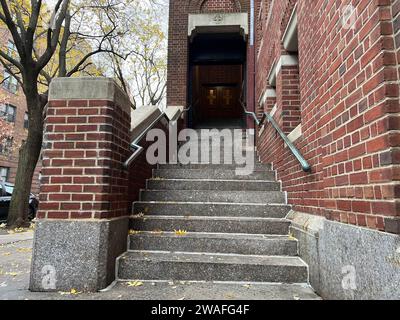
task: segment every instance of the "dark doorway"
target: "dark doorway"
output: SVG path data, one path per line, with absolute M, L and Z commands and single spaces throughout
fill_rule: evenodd
M 200 34 L 192 41 L 190 48 L 190 76 L 191 82 L 189 88 L 189 96 L 193 106 L 190 118 L 189 126 L 197 128 L 207 128 L 211 127 L 220 128 L 240 128 L 244 126 L 244 121 L 243 112 L 239 101 L 243 94 L 245 79 L 245 74 L 244 69 L 246 57 L 246 44 L 243 38 L 240 34 Z

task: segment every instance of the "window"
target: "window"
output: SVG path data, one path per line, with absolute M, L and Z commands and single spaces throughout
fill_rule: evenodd
M 0 117 L 4 117 L 6 121 L 13 123 L 15 123 L 16 117 L 16 107 L 9 104 L 1 104 L 0 107 Z
M 29 125 L 29 114 L 26 112 L 24 116 L 24 129 L 28 129 Z
M 18 83 L 16 78 L 12 76 L 9 72 L 5 70 L 4 72 L 3 87 L 4 88 L 14 94 L 18 91 Z
M 10 168 L 6 167 L 0 167 L 0 180 L 4 181 L 8 181 L 9 180 L 9 176 Z
M 15 45 L 14 42 L 13 42 L 9 40 L 7 46 L 7 54 L 10 56 L 14 58 L 16 58 L 17 54 L 17 50 Z
M 13 137 L 5 139 L 6 140 L 1 143 L 0 144 L 0 154 L 9 154 L 11 151 L 13 143 Z

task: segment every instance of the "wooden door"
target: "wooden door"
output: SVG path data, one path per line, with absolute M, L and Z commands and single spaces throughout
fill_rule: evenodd
M 235 85 L 220 85 L 216 86 L 212 85 L 204 85 L 202 91 L 202 120 L 220 118 L 234 118 L 240 116 L 239 101 L 240 89 Z

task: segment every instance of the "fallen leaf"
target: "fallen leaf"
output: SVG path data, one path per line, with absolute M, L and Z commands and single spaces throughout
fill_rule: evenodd
M 183 236 L 187 235 L 187 231 L 183 230 L 174 230 L 175 234 L 175 235 L 179 236 Z
M 249 284 L 245 284 L 247 285 L 243 285 L 243 287 L 247 288 L 251 288 L 251 285 Z
M 129 233 L 129 235 L 135 235 L 140 234 L 140 231 L 132 230 L 130 230 Z
M 127 285 L 130 287 L 138 287 L 143 285 L 143 282 L 137 281 L 130 281 L 132 282 L 128 282 Z
M 288 237 L 290 241 L 291 240 L 297 240 L 293 235 L 291 232 Z
M 2 229 L 6 228 L 6 224 L 5 223 L 1 223 L 3 224 L 0 224 L 0 228 Z
M 64 295 L 77 295 L 82 293 L 83 292 L 79 292 L 75 289 L 74 289 L 69 290 L 71 291 L 65 292 L 60 291 L 59 294 Z
M 70 294 L 74 295 L 78 295 L 79 294 L 83 292 L 79 292 L 75 289 L 71 289 L 70 292 Z
M 15 277 L 20 273 L 16 272 L 6 272 L 5 275 L 9 275 L 10 276 Z
M 6 252 L 1 255 L 5 256 L 9 256 L 12 254 L 10 252 Z
M 17 251 L 21 253 L 27 253 L 32 251 L 32 248 L 18 248 Z
M 296 295 L 293 296 L 294 300 L 300 300 L 300 297 Z
M 235 295 L 231 294 L 226 294 L 224 297 L 229 300 L 231 300 L 235 299 Z

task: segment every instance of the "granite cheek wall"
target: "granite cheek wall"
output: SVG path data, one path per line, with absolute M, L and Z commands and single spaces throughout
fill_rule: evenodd
M 369 300 L 400 300 L 400 237 L 396 235 L 328 220 L 322 217 L 297 212 L 293 212 L 289 215 L 293 222 L 290 233 L 299 240 L 299 255 L 309 266 L 311 285 L 323 299 Z

